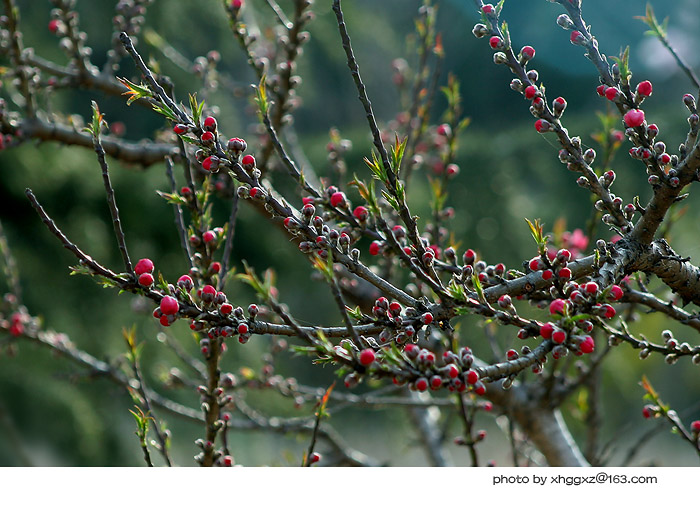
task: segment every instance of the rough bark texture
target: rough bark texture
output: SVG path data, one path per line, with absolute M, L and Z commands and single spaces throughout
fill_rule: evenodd
M 491 384 L 488 388 L 489 399 L 506 409 L 529 439 L 544 456 L 549 466 L 566 467 L 585 467 L 589 465 L 570 433 L 558 409 L 553 410 L 542 405 L 542 395 L 521 385 L 515 385 L 508 391 L 503 390 L 496 384 Z

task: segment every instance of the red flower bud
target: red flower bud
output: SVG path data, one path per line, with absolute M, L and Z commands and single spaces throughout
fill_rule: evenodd
M 527 60 L 531 60 L 534 56 L 535 54 L 535 50 L 533 47 L 529 46 L 524 46 L 521 50 L 520 52 L 521 56 Z
M 636 109 L 633 109 L 624 114 L 624 121 L 627 126 L 631 128 L 640 126 L 644 123 L 645 117 L 644 111 Z
M 533 85 L 530 85 L 525 88 L 524 93 L 526 99 L 531 99 L 535 97 L 538 93 L 538 91 L 537 87 Z
M 375 360 L 375 352 L 371 349 L 367 348 L 362 350 L 359 356 L 359 360 L 360 364 L 364 366 L 368 366 L 372 364 Z
M 161 300 L 160 307 L 161 313 L 164 315 L 172 315 L 176 314 L 179 310 L 179 303 L 174 297 L 170 296 L 166 296 Z
M 651 95 L 653 90 L 652 84 L 650 81 L 646 80 L 641 82 L 637 85 L 637 92 L 641 95 L 645 97 L 647 97 Z
M 143 258 L 138 261 L 134 269 L 135 275 L 140 275 L 144 273 L 152 273 L 154 270 L 154 265 L 151 260 L 147 258 Z

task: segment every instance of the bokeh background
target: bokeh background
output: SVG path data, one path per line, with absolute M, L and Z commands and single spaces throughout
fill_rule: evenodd
M 464 247 L 476 248 L 487 261 L 517 267 L 536 252 L 523 218 L 541 218 L 549 231 L 560 218 L 569 229 L 583 228 L 591 215 L 589 198 L 557 159 L 557 147 L 550 135 L 537 135 L 526 102 L 509 88 L 510 72 L 494 65 L 488 44 L 470 34 L 477 17 L 472 1 L 446 0 L 440 3 L 437 23 L 446 51 L 445 73 L 451 70 L 461 82 L 465 113 L 472 121 L 460 142 L 458 161 L 462 172 L 454 182 L 449 203 L 457 210 L 451 229 Z M 135 324 L 139 338 L 145 342 L 144 365 L 153 388 L 196 407 L 197 395 L 159 389 L 163 374 L 177 362 L 158 341 L 159 325 L 145 312 L 136 310 L 133 297 L 102 289 L 88 278 L 68 275 L 74 259 L 44 227 L 22 193 L 29 186 L 67 235 L 87 252 L 110 267 L 119 268 L 120 262 L 98 165 L 91 150 L 29 143 L 0 153 L 0 217 L 19 265 L 25 303 L 31 314 L 41 316 L 46 327 L 67 333 L 76 344 L 99 358 L 115 360 L 126 352 L 120 330 Z M 0 465 L 141 465 L 142 456 L 128 410 L 133 404 L 124 390 L 104 380 L 89 380 L 79 369 L 36 345 L 20 341 L 16 357 L 0 353 Z M 372 149 L 365 121 L 344 58 L 329 0 L 315 1 L 316 17 L 309 28 L 312 36 L 299 63 L 302 105 L 295 115 L 300 142 L 319 175 L 331 174 L 325 151 L 329 128 L 336 127 L 355 144 L 348 156 L 349 171 L 368 177 L 362 158 Z M 538 51 L 534 62 L 551 98 L 561 95 L 569 101 L 564 123 L 589 146 L 599 123 L 596 115 L 610 106 L 595 94 L 596 71 L 555 23 L 561 7 L 542 0 L 507 1 L 503 12 L 516 48 L 529 43 Z M 585 0 L 584 15 L 605 54 L 616 55 L 629 44 L 634 82 L 651 79 L 655 94 L 643 105 L 648 119 L 658 124 L 671 150 L 684 137 L 686 111 L 680 97 L 693 88 L 658 43 L 644 35 L 645 25 L 634 17 L 644 14 L 645 2 L 631 0 Z M 615 440 L 623 448 L 656 425 L 642 419 L 641 375 L 646 374 L 665 400 L 678 410 L 694 407 L 700 394 L 699 372 L 686 361 L 668 367 L 659 356 L 641 362 L 633 350 L 622 346 L 611 355 L 602 381 L 604 440 Z M 390 120 L 400 110 L 390 62 L 401 55 L 413 66 L 410 37 L 420 2 L 413 0 L 345 0 L 344 9 L 357 57 L 379 120 Z M 132 258 L 151 257 L 168 280 L 186 272 L 170 208 L 154 192 L 169 189 L 163 167 L 125 168 L 111 159 L 112 176 Z M 311 280 L 309 264 L 281 233 L 243 203 L 236 231 L 235 266 L 245 259 L 258 269 L 276 268 L 280 297 L 303 322 L 337 323 L 338 317 L 324 283 Z M 219 69 L 245 89 L 255 79 L 231 33 L 219 0 L 157 0 L 148 10 L 146 25 L 191 61 L 216 48 L 222 55 Z M 391 465 L 425 465 L 427 461 L 405 410 L 389 409 L 348 409 L 333 414 L 330 421 L 353 446 Z M 92 91 L 65 92 L 52 98 L 55 109 L 88 117 L 92 98 L 98 101 L 109 122 L 122 121 L 130 141 L 150 137 L 166 127 L 160 116 Z M 307 437 L 233 432 L 230 441 L 237 462 L 246 465 L 299 465 Z M 653 2 L 659 20 L 669 15 L 671 42 L 691 65 L 698 66 L 700 4 L 693 0 Z M 50 2 L 19 0 L 26 44 L 48 59 L 65 60 L 48 28 Z M 98 66 L 109 48 L 114 1 L 79 1 L 77 8 Z M 255 119 L 248 98 L 223 89 L 210 98 L 218 107 L 219 128 L 227 135 L 248 138 Z M 634 459 L 636 464 L 697 465 L 697 456 L 666 429 Z M 650 193 L 644 169 L 628 157 L 624 146 L 613 164 L 618 176 L 614 191 L 628 202 L 637 193 L 644 202 Z M 277 371 L 306 385 L 328 386 L 335 378 L 332 369 L 312 365 L 310 359 L 285 355 Z M 141 36 L 138 49 L 173 79 L 180 99 L 202 87 L 196 78 L 164 58 L 163 53 Z M 686 202 L 687 213 L 673 227 L 668 237 L 680 255 L 698 254 L 698 207 Z M 200 428 L 161 412 L 172 431 L 175 462 L 190 466 Z M 231 347 L 223 369 L 260 368 L 260 355 L 271 347 L 266 338 Z M 311 405 L 295 411 L 290 402 L 269 390 L 250 394 L 249 401 L 269 415 L 312 415 Z M 483 415 L 477 424 L 490 432 L 481 456 L 508 465 L 506 442 L 492 415 Z M 488 348 L 478 318 L 466 318 L 462 326 L 466 344 L 488 356 Z M 634 327 L 656 341 L 667 323 L 655 315 L 645 315 Z M 416 178 L 411 199 L 419 214 L 427 209 L 424 178 Z M 241 283 L 230 283 L 228 296 L 242 306 L 254 298 Z M 574 435 L 581 434 L 575 397 L 563 409 Z M 174 326 L 173 332 L 193 353 L 197 348 L 185 324 Z M 263 27 L 272 16 L 264 1 L 250 0 Z M 455 464 L 468 464 L 467 451 L 450 447 Z M 679 339 L 697 343 L 694 333 L 673 327 Z M 223 225 L 228 208 L 220 202 L 214 219 Z M 512 332 L 499 334 L 503 349 L 515 340 Z M 435 121 L 446 107 L 441 99 L 434 107 Z M 447 434 L 459 432 L 454 418 L 446 426 Z M 134 70 L 124 61 L 123 75 Z M 610 239 L 604 227 L 597 236 Z

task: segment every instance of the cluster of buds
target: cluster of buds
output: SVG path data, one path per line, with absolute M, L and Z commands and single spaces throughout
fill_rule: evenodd
M 153 311 L 153 315 L 164 326 L 170 326 L 181 314 L 181 308 L 193 306 L 198 307 L 202 313 L 197 319 L 191 321 L 190 327 L 193 331 L 206 333 L 207 337 L 202 339 L 201 348 L 204 356 L 208 357 L 210 353 L 211 340 L 238 335 L 240 343 L 245 343 L 250 337 L 250 324 L 254 322 L 260 310 L 256 304 L 250 304 L 247 319 L 243 309 L 239 307 L 234 308 L 228 301 L 225 293 L 216 290 L 214 286 L 208 284 L 196 290 L 193 297 L 192 293 L 196 284 L 190 275 L 182 275 L 178 280 L 176 286 L 168 285 L 167 293 L 162 296 L 159 306 Z M 137 264 L 135 271 L 141 285 L 149 288 L 152 282 L 153 263 L 148 259 L 142 259 Z M 146 286 L 144 276 L 149 276 L 150 284 Z M 212 327 L 211 322 L 222 322 Z
M 459 166 L 451 161 L 455 144 L 456 132 L 449 123 L 442 123 L 427 130 L 422 140 L 416 144 L 415 152 L 412 158 L 412 167 L 425 166 L 428 174 L 449 179 L 455 178 L 460 172 Z
M 191 69 L 193 74 L 201 78 L 204 84 L 208 87 L 213 88 L 217 88 L 217 73 L 216 68 L 221 59 L 220 53 L 216 50 L 212 50 L 205 56 L 199 56 L 195 58 Z
M 6 293 L 3 298 L 0 310 L 0 326 L 8 330 L 12 336 L 17 337 L 26 334 L 33 335 L 39 328 L 39 320 L 29 314 L 25 306 L 18 305 L 16 296 L 11 293 Z
M 338 130 L 334 128 L 330 130 L 330 140 L 326 147 L 328 153 L 327 158 L 334 172 L 342 179 L 347 172 L 347 166 L 344 158 L 346 153 L 352 149 L 352 142 L 347 139 L 342 139 Z
M 315 253 L 323 259 L 326 259 L 333 250 L 337 250 L 344 254 L 350 253 L 355 257 L 359 257 L 359 251 L 350 248 L 354 239 L 351 235 L 345 232 L 339 232 L 336 228 L 331 228 L 324 224 L 321 216 L 314 216 L 311 222 L 316 232 L 316 236 L 311 240 L 304 240 L 299 243 L 299 250 L 303 253 L 311 254 Z M 284 221 L 285 226 L 289 232 L 296 235 L 301 231 L 301 223 L 293 217 L 287 217 Z M 313 207 L 313 205 L 308 204 L 304 206 Z
M 508 271 L 503 263 L 499 263 L 492 265 L 483 260 L 479 260 L 476 252 L 472 249 L 467 249 L 462 256 L 463 266 L 457 268 L 459 270 L 453 273 L 453 281 L 458 284 L 464 285 L 470 290 L 474 290 L 474 285 L 473 276 L 476 275 L 480 284 L 485 287 L 500 284 L 512 278 L 511 272 Z M 457 261 L 456 252 L 450 247 L 443 252 L 444 259 L 453 266 L 457 266 Z
M 565 248 L 555 251 L 547 251 L 547 253 L 533 258 L 526 264 L 531 272 L 542 271 L 542 279 L 549 280 L 555 276 L 561 283 L 569 281 L 572 277 L 572 272 L 568 265 L 573 257 L 571 251 Z
M 154 275 L 153 277 L 154 267 L 154 263 L 149 258 L 143 258 L 139 260 L 134 268 L 134 272 L 139 284 L 144 287 L 147 288 L 153 285 L 154 281 Z
M 420 237 L 420 243 L 424 251 L 422 255 L 418 254 L 415 246 L 409 240 L 405 227 L 399 224 L 392 226 L 391 232 L 393 237 L 401 248 L 404 254 L 411 258 L 412 264 L 418 268 L 432 270 L 435 261 L 444 257 L 444 254 L 440 247 L 430 242 L 430 237 L 427 233 Z M 393 252 L 387 240 L 374 240 L 369 247 L 369 254 L 375 256 L 381 254 L 389 255 Z M 432 226 L 426 226 L 426 231 L 432 230 Z M 453 254 L 454 250 L 450 249 Z
M 78 60 L 83 64 L 87 65 L 92 52 L 91 48 L 85 45 L 87 41 L 87 33 L 79 30 L 79 15 L 75 7 L 75 2 L 70 0 L 50 0 L 56 6 L 51 12 L 51 19 L 48 25 L 48 30 L 60 38 L 59 46 L 66 54 L 69 58 Z
M 116 14 L 112 19 L 114 29 L 113 40 L 113 47 L 121 49 L 119 34 L 124 32 L 130 35 L 132 39 L 139 34 L 145 20 L 145 15 L 148 5 L 154 2 L 151 0 L 120 0 L 115 7 Z M 52 30 L 51 21 L 49 27 L 52 33 L 57 31 Z M 52 22 L 58 20 L 52 19 Z
M 380 297 L 375 301 L 372 311 L 373 322 L 385 326 L 378 336 L 377 340 L 380 345 L 388 345 L 393 339 L 398 345 L 402 345 L 414 339 L 419 331 L 425 326 L 429 326 L 433 321 L 433 315 L 429 312 L 421 313 L 414 308 L 410 307 L 404 309 L 401 304 L 395 301 L 390 302 L 386 297 Z
M 153 314 L 154 318 L 157 318 L 161 324 L 166 327 L 170 326 L 177 318 L 178 313 L 180 309 L 180 305 L 177 299 L 171 295 L 165 295 L 161 300 L 159 306 L 154 310 Z
M 193 266 L 190 268 L 189 275 L 196 279 L 203 278 L 207 278 L 213 275 L 217 275 L 221 272 L 222 266 L 220 262 L 216 261 L 211 261 L 211 255 L 222 243 L 224 239 L 224 229 L 219 227 L 204 231 L 199 236 L 198 233 L 191 233 L 189 240 L 190 244 L 195 251 L 192 255 Z
M 204 253 L 208 251 L 210 253 L 216 250 L 223 240 L 224 235 L 224 231 L 222 227 L 215 227 L 215 228 L 196 233 L 192 233 L 189 238 L 190 245 L 200 252 Z M 198 259 L 201 260 L 201 257 L 194 257 L 196 264 Z
M 597 91 L 600 96 L 626 107 L 623 119 L 626 129 L 625 134 L 633 144 L 629 151 L 630 157 L 643 161 L 647 167 L 648 180 L 651 185 L 666 183 L 672 187 L 677 187 L 681 184 L 675 168 L 679 162 L 679 157 L 668 153 L 664 142 L 656 140 L 659 130 L 657 124 L 647 124 L 645 112 L 637 107 L 648 97 L 652 95 L 654 85 L 646 79 L 638 84 L 631 99 L 625 96 L 619 87 L 603 85 L 597 86 Z M 691 113 L 688 121 L 692 131 L 696 133 L 700 119 L 694 105 L 693 95 L 685 94 L 684 101 Z M 680 149 L 682 160 L 685 150 L 683 144 Z
M 394 376 L 394 383 L 399 385 L 407 383 L 410 389 L 422 392 L 428 389 L 435 390 L 445 387 L 450 391 L 464 392 L 469 389 L 478 395 L 484 395 L 486 391 L 484 383 L 479 379 L 479 375 L 476 370 L 472 369 L 474 358 L 470 348 L 465 347 L 456 352 L 446 351 L 438 358 L 434 352 L 410 343 L 405 345 L 403 352 L 411 368 L 411 373 L 402 373 Z
M 670 365 L 675 364 L 681 356 L 692 355 L 692 362 L 698 366 L 700 363 L 700 346 L 690 346 L 688 342 L 679 342 L 670 330 L 664 330 L 661 335 L 664 343 L 662 352 L 665 356 L 665 362 Z M 651 354 L 651 348 L 648 342 L 641 342 L 640 359 L 646 359 Z
M 235 307 L 229 303 L 225 294 L 218 291 L 211 285 L 205 285 L 195 293 L 201 301 L 202 309 L 212 316 L 219 317 L 223 324 L 208 328 L 206 332 L 209 339 L 225 338 L 237 335 L 239 343 L 246 343 L 251 335 L 251 327 L 260 312 L 260 308 L 255 304 L 249 304 L 247 319 L 241 306 Z M 191 321 L 190 327 L 195 331 L 203 331 L 209 324 L 200 319 Z M 210 353 L 202 347 L 202 354 L 206 357 Z
M 593 329 L 594 325 L 592 318 L 612 319 L 616 314 L 615 308 L 607 302 L 614 302 L 620 300 L 625 293 L 619 285 L 613 285 L 602 291 L 596 282 L 591 281 L 580 284 L 572 281 L 565 283 L 561 289 L 567 298 L 555 298 L 549 304 L 549 309 L 551 321 L 541 325 L 539 331 L 541 337 L 554 343 L 553 356 L 556 360 L 567 355 L 569 350 L 576 355 L 588 354 L 594 351 L 596 345 L 589 334 Z M 553 287 L 553 292 L 559 289 Z

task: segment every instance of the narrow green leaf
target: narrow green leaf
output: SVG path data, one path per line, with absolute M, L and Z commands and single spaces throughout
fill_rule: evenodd
M 91 122 L 83 131 L 91 134 L 95 138 L 99 138 L 101 131 L 102 125 L 106 126 L 106 123 L 97 103 L 93 100 L 91 103 L 92 113 L 92 118 Z
M 395 198 L 390 194 L 382 189 L 381 193 L 382 195 L 392 208 L 398 212 L 400 211 L 399 205 Z
M 127 91 L 122 94 L 130 97 L 127 100 L 127 105 L 131 105 L 135 101 L 141 98 L 153 98 L 154 94 L 151 91 L 147 85 L 140 84 L 138 85 L 125 78 L 117 78 L 119 82 L 127 88 Z
M 166 105 L 162 104 L 153 104 L 152 106 L 154 111 L 163 115 L 170 120 L 176 122 L 179 120 L 175 114 L 173 110 Z

